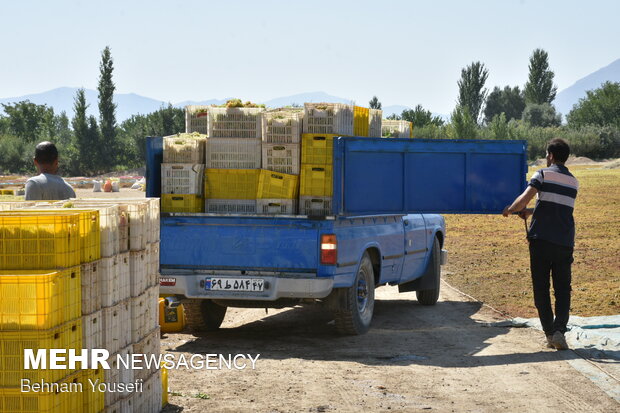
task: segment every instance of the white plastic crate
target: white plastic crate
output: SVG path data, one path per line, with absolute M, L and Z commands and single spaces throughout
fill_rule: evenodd
M 208 110 L 209 106 L 197 105 L 189 105 L 185 107 L 185 129 L 186 133 L 191 133 L 195 132 L 207 135 L 208 133 Z
M 126 396 L 120 400 L 120 412 L 116 412 L 119 413 L 136 413 L 140 410 L 136 410 L 136 400 L 138 399 L 137 392 L 135 392 Z
M 369 109 L 369 137 L 382 137 L 382 110 L 376 109 Z
M 135 394 L 133 402 L 134 406 L 134 412 L 153 413 L 159 413 L 161 409 L 162 397 L 161 371 L 158 370 L 145 380 L 143 387 L 143 392 Z
M 82 348 L 87 349 L 102 349 L 104 344 L 103 333 L 103 324 L 104 322 L 102 309 L 91 314 L 82 316 Z
M 147 312 L 146 310 L 145 322 L 147 326 L 147 330 L 155 328 L 159 326 L 159 284 L 150 288 L 146 292 L 146 298 L 145 296 Z
M 262 143 L 262 169 L 269 170 L 294 175 L 300 175 L 300 144 L 280 144 Z
M 104 403 L 105 405 L 103 413 L 107 413 L 126 413 L 122 411 L 122 406 L 121 400 L 117 398 L 119 397 L 118 396 L 114 394 L 115 395 L 109 394 L 111 395 L 106 395 L 106 397 L 104 397 Z M 111 400 L 114 398 L 118 399 L 113 403 L 109 404 L 108 404 L 107 400 Z M 111 374 L 108 378 L 112 378 Z M 105 392 L 108 393 L 113 393 L 111 392 Z
M 130 299 L 125 299 L 119 303 L 116 307 L 118 307 L 121 315 L 120 336 L 120 340 L 121 348 L 129 345 L 132 343 L 131 338 L 131 303 Z
M 122 348 L 121 343 L 121 324 L 123 316 L 120 305 L 115 305 L 117 306 L 107 307 L 102 309 L 103 327 L 103 341 L 102 348 L 107 349 L 110 354 L 113 354 Z
M 102 300 L 100 278 L 100 260 L 99 260 L 81 265 L 81 310 L 83 315 L 90 314 L 99 310 L 102 308 Z
M 282 144 L 291 143 L 299 143 L 302 129 L 303 112 L 301 110 L 297 111 L 287 110 L 275 110 L 262 113 L 262 139 L 263 143 L 278 143 Z
M 130 252 L 126 252 L 117 255 L 119 286 L 119 301 L 125 300 L 131 296 L 130 291 L 131 287 L 130 266 Z
M 149 330 L 150 330 L 147 325 L 147 292 L 137 297 L 131 297 L 131 339 L 133 343 L 137 342 L 144 338 Z
M 98 268 L 101 300 L 101 307 L 112 307 L 120 301 L 120 286 L 119 277 L 118 256 L 113 256 L 100 259 Z
M 256 200 L 222 199 L 207 199 L 205 202 L 205 212 L 209 213 L 226 214 L 256 214 Z
M 168 194 L 195 194 L 202 195 L 203 191 L 204 171 L 204 164 L 161 164 L 161 193 Z
M 354 109 L 353 105 L 349 105 L 337 103 L 304 103 L 303 133 L 322 134 L 335 134 L 352 136 L 354 123 Z
M 206 146 L 206 168 L 221 169 L 259 169 L 261 165 L 261 140 L 254 138 L 222 138 L 220 139 L 209 139 Z
M 206 141 L 206 136 L 198 134 L 179 134 L 175 135 L 169 136 L 163 138 L 163 163 L 181 163 L 200 164 L 204 163 L 204 148 Z
M 299 210 L 300 215 L 310 215 L 321 216 L 332 215 L 332 197 L 304 196 L 300 196 L 300 201 Z
M 382 137 L 401 138 L 410 138 L 412 132 L 411 127 L 412 123 L 407 121 L 401 120 L 387 120 L 383 119 L 382 122 Z
M 123 383 L 127 384 L 135 382 L 134 377 L 134 371 L 131 367 L 131 358 L 129 358 L 129 364 L 127 367 L 117 359 L 119 355 L 125 360 L 127 359 L 127 355 L 131 355 L 131 346 L 127 346 L 127 347 L 120 349 L 109 357 L 107 361 L 110 369 L 104 369 L 104 382 L 109 383 Z M 130 395 L 129 391 L 105 392 L 104 399 L 105 406 L 111 406 L 119 402 L 124 398 Z M 120 402 L 117 409 L 121 409 Z M 121 413 L 119 410 L 117 413 Z M 138 412 L 138 410 L 133 411 Z
M 157 357 L 160 353 L 160 329 L 159 327 L 149 330 L 142 339 L 133 344 L 133 354 L 142 355 L 148 359 L 151 359 L 151 355 L 155 355 Z M 144 362 L 140 364 L 144 369 L 136 369 L 134 372 L 136 379 L 141 379 L 145 380 L 159 369 L 159 366 L 155 363 L 151 363 L 149 370 Z
M 264 108 L 237 108 L 215 107 L 211 107 L 207 109 L 208 111 L 208 135 L 210 139 L 215 138 L 261 138 L 262 130 L 262 118 L 261 113 L 264 112 Z
M 298 203 L 296 199 L 257 199 L 257 214 L 274 214 L 293 215 L 297 214 L 297 209 Z
M 147 276 L 151 263 L 147 249 L 140 251 L 130 251 L 129 255 L 130 271 L 129 269 L 130 281 L 130 292 L 132 297 L 137 297 L 145 291 L 147 287 Z
M 159 198 L 147 198 L 148 204 L 148 218 L 150 221 L 150 226 L 148 240 L 146 240 L 150 243 L 159 242 L 160 236 L 160 202 Z
M 158 242 L 148 243 L 149 254 L 150 260 L 149 272 L 147 276 L 147 287 L 151 287 L 159 285 L 159 269 L 160 249 L 159 251 L 160 243 Z

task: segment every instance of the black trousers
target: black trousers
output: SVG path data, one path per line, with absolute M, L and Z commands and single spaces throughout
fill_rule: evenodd
M 530 260 L 535 306 L 536 306 L 543 329 L 546 335 L 551 335 L 557 331 L 566 333 L 569 316 L 571 292 L 571 265 L 573 261 L 573 249 L 541 240 L 530 240 L 529 246 L 530 250 Z M 550 275 L 553 282 L 555 301 L 555 319 L 551 304 L 550 293 Z

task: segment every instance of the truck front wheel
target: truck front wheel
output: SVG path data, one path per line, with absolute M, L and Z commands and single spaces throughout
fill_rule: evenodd
M 216 304 L 210 300 L 206 299 L 183 299 L 182 303 L 185 309 L 187 326 L 191 333 L 196 333 L 214 331 L 218 330 L 222 323 L 226 313 L 227 307 Z
M 335 319 L 336 327 L 341 334 L 350 335 L 359 335 L 367 332 L 371 324 L 374 308 L 374 299 L 375 283 L 373 266 L 368 253 L 364 253 L 354 283 L 351 287 L 336 290 L 337 298 L 335 313 Z

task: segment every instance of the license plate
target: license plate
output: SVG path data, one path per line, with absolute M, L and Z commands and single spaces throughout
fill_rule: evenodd
M 231 278 L 226 278 L 213 277 L 205 279 L 205 290 L 214 291 L 239 291 L 260 292 L 264 291 L 264 279 Z

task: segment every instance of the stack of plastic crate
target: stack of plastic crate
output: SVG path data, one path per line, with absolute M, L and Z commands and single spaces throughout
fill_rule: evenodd
M 219 107 L 212 106 L 204 108 L 208 114 L 208 141 L 206 147 L 205 162 L 206 166 L 205 181 L 205 213 L 256 213 L 256 193 L 258 172 L 261 167 L 261 150 L 262 118 L 263 108 L 228 107 Z M 224 189 L 228 182 L 229 187 Z
M 300 175 L 300 154 L 301 146 L 300 142 L 302 129 L 303 114 L 302 110 L 286 109 L 280 109 L 271 111 L 263 112 L 262 131 L 262 169 L 283 174 L 296 176 Z M 297 199 L 283 198 L 275 198 L 261 189 L 267 189 L 269 175 L 261 171 L 261 181 L 264 185 L 260 186 L 257 198 L 257 213 L 262 214 L 297 214 Z M 286 176 L 281 176 L 282 179 L 276 177 L 283 183 Z M 286 178 L 287 182 L 292 182 L 292 178 Z
M 83 328 L 92 328 L 84 325 L 82 302 L 82 266 L 100 259 L 100 231 L 99 210 L 45 210 L 19 209 L 0 213 L 0 411 L 74 411 L 97 412 L 103 410 L 103 393 L 91 392 L 88 386 L 84 392 L 64 393 L 20 392 L 21 380 L 26 379 L 33 383 L 80 383 L 82 377 L 94 377 L 98 372 L 88 370 L 66 369 L 24 368 L 24 349 L 74 349 L 78 353 L 86 346 L 100 344 L 84 340 Z M 89 310 L 97 307 L 95 303 Z
M 376 109 L 369 109 L 369 132 L 368 136 L 378 138 L 382 137 L 382 110 Z
M 206 135 L 194 134 L 180 134 L 163 138 L 163 163 L 161 167 L 161 198 L 162 212 L 202 212 L 203 204 L 203 193 L 204 161 L 205 147 L 207 142 Z
M 383 119 L 381 127 L 382 137 L 393 138 L 413 138 L 413 124 L 410 122 L 402 120 L 389 120 Z

